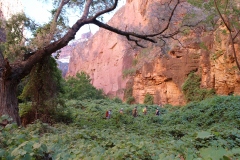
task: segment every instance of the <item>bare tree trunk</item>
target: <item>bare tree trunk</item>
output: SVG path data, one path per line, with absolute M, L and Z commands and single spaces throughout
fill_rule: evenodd
M 19 115 L 18 101 L 16 93 L 16 91 L 18 83 L 16 80 L 5 80 L 1 78 L 0 79 L 0 116 L 5 114 L 10 116 L 10 117 L 14 119 L 12 120 L 18 124 L 16 125 L 21 125 L 21 123 Z

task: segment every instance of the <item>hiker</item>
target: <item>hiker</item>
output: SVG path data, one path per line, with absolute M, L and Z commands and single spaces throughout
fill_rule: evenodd
M 148 106 L 144 106 L 146 107 L 143 109 L 143 114 L 146 115 L 147 114 L 147 110 Z
M 155 114 L 155 115 L 159 116 L 160 114 L 160 112 L 158 108 L 157 107 Z
M 121 108 L 119 112 L 121 114 L 123 114 L 123 108 Z
M 110 108 L 108 115 L 108 119 L 110 119 L 112 114 L 112 110 Z
M 106 119 L 110 119 L 111 117 L 111 111 L 113 110 L 109 109 L 111 110 L 107 110 L 106 113 Z
M 132 112 L 133 117 L 137 117 L 137 113 L 138 115 L 137 111 L 137 107 L 134 107 L 133 111 Z

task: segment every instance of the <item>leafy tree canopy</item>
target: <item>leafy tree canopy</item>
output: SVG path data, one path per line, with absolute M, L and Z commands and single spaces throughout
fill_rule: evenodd
M 86 99 L 100 99 L 105 98 L 105 97 L 102 90 L 101 89 L 97 89 L 91 84 L 91 80 L 89 76 L 84 72 L 79 72 L 81 73 L 77 73 L 76 77 L 71 77 L 68 79 L 67 80 L 65 86 L 65 97 L 69 99 L 81 99 L 79 100 Z

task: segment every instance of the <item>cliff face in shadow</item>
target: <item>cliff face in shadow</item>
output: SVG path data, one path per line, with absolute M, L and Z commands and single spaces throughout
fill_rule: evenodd
M 240 78 L 239 73 L 235 68 L 235 64 L 228 38 L 220 34 L 223 28 L 214 31 L 210 31 L 203 26 L 199 26 L 185 34 L 179 35 L 178 38 L 181 42 L 181 45 L 178 40 L 168 39 L 165 45 L 160 41 L 156 44 L 150 44 L 146 42 L 141 42 L 148 48 L 140 48 L 128 41 L 123 37 L 102 29 L 101 29 L 88 41 L 83 44 L 76 46 L 72 53 L 67 76 L 74 76 L 77 72 L 84 71 L 88 73 L 92 79 L 92 83 L 95 87 L 103 89 L 104 92 L 111 97 L 127 98 L 123 90 L 132 89 L 132 95 L 135 99 L 135 103 L 143 103 L 145 95 L 149 92 L 154 98 L 154 102 L 166 104 L 181 105 L 186 103 L 182 90 L 182 86 L 187 77 L 190 72 L 195 72 L 201 76 L 201 88 L 215 89 L 216 93 L 225 95 L 230 94 L 240 94 Z M 164 1 L 150 0 L 128 0 L 125 6 L 120 9 L 108 23 L 123 30 L 132 31 L 143 33 L 153 33 L 163 28 L 165 23 L 164 18 L 170 13 L 166 12 L 162 12 L 159 8 L 164 7 Z M 184 1 L 179 7 L 173 19 L 169 33 L 175 29 L 188 10 L 191 6 Z M 239 43 L 235 43 L 238 56 L 240 51 Z M 217 34 L 221 40 L 221 41 L 215 39 Z M 160 21 L 163 25 L 159 26 Z

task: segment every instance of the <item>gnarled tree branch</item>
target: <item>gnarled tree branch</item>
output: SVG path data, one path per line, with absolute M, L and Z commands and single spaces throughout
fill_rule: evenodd
M 235 38 L 232 34 L 232 30 L 231 30 L 229 22 L 226 21 L 228 20 L 225 20 L 218 7 L 216 0 L 214 0 L 215 7 L 218 13 L 221 18 L 221 19 L 223 22 L 229 33 L 230 40 L 231 46 L 233 53 L 236 64 L 239 71 L 240 71 L 240 65 L 237 58 L 236 51 L 234 45 L 234 40 Z
M 157 42 L 151 38 L 147 38 L 150 36 L 148 35 L 143 35 L 132 32 L 128 32 L 120 30 L 111 26 L 107 24 L 105 24 L 95 19 L 96 20 L 93 20 L 90 22 L 100 27 L 101 28 L 103 28 L 118 34 L 124 36 L 131 36 L 142 39 L 148 41 L 155 43 Z
M 97 13 L 95 16 L 91 17 L 92 21 L 93 20 L 106 13 L 108 13 L 114 10 L 115 9 L 116 9 L 118 2 L 118 0 L 115 0 L 114 5 L 111 7 Z

